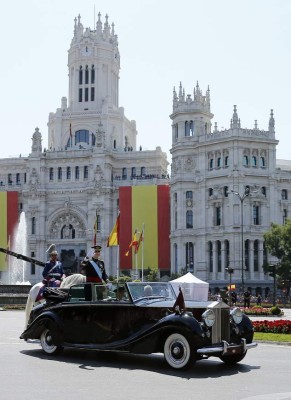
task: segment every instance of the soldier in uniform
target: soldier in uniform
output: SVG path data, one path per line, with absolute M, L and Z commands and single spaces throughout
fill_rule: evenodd
M 105 265 L 104 261 L 100 259 L 100 255 L 102 247 L 99 245 L 97 245 L 92 247 L 93 251 L 93 256 L 92 254 L 91 260 L 89 257 L 85 257 L 85 258 L 81 264 L 81 271 L 86 277 L 86 282 L 90 282 L 101 283 L 103 282 L 108 283 L 109 281 L 108 276 L 105 270 Z
M 44 279 L 43 282 L 46 285 L 50 287 L 59 287 L 61 282 L 61 281 L 65 276 L 62 265 L 60 261 L 58 261 L 58 253 L 56 250 L 52 250 L 50 254 L 50 260 L 46 263 L 42 274 Z

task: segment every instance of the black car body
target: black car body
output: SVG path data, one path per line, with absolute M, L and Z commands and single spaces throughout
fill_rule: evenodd
M 253 341 L 253 329 L 250 319 L 237 308 L 232 309 L 226 304 L 222 302 L 186 302 L 186 310 L 181 310 L 178 305 L 174 310 L 176 296 L 170 283 L 155 282 L 155 283 L 131 282 L 123 285 L 122 298 L 116 299 L 116 285 L 85 284 L 75 285 L 66 292 L 55 289 L 46 294 L 46 302 L 37 306 L 32 310 L 27 328 L 20 337 L 25 340 L 39 339 L 44 352 L 51 354 L 56 353 L 65 347 L 72 347 L 86 349 L 121 351 L 143 354 L 158 353 L 164 353 L 165 359 L 170 366 L 177 369 L 186 368 L 197 360 L 214 356 L 218 357 L 226 363 L 233 364 L 239 362 L 245 357 L 247 350 L 256 346 Z

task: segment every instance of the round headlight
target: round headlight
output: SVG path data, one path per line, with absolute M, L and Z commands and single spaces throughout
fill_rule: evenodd
M 231 310 L 230 314 L 233 320 L 236 324 L 240 324 L 243 318 L 243 314 L 241 310 L 237 307 L 235 307 L 235 308 Z
M 209 309 L 202 314 L 202 318 L 207 327 L 210 327 L 214 325 L 215 321 L 215 315 L 213 311 Z

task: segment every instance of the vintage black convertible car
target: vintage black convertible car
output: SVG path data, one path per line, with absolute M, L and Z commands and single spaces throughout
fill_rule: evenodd
M 256 346 L 253 341 L 253 329 L 250 319 L 237 308 L 231 308 L 226 304 L 220 301 L 208 302 L 186 302 L 186 309 L 177 304 L 176 296 L 170 283 L 155 282 L 155 283 L 130 282 L 122 285 L 79 284 L 72 287 L 67 292 L 56 289 L 47 292 L 45 303 L 35 306 L 31 313 L 28 326 L 21 336 L 24 340 L 39 339 L 43 350 L 49 354 L 57 353 L 65 347 L 113 351 L 122 351 L 142 354 L 163 353 L 166 361 L 172 368 L 182 369 L 194 364 L 196 360 L 200 360 L 212 356 L 218 357 L 227 364 L 235 364 L 244 358 L 248 350 Z

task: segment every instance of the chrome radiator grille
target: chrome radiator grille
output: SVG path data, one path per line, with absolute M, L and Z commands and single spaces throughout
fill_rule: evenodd
M 215 323 L 212 328 L 212 344 L 218 343 L 224 340 L 228 342 L 229 342 L 230 338 L 230 318 L 229 309 L 221 308 L 214 308 L 213 310 L 215 314 Z

